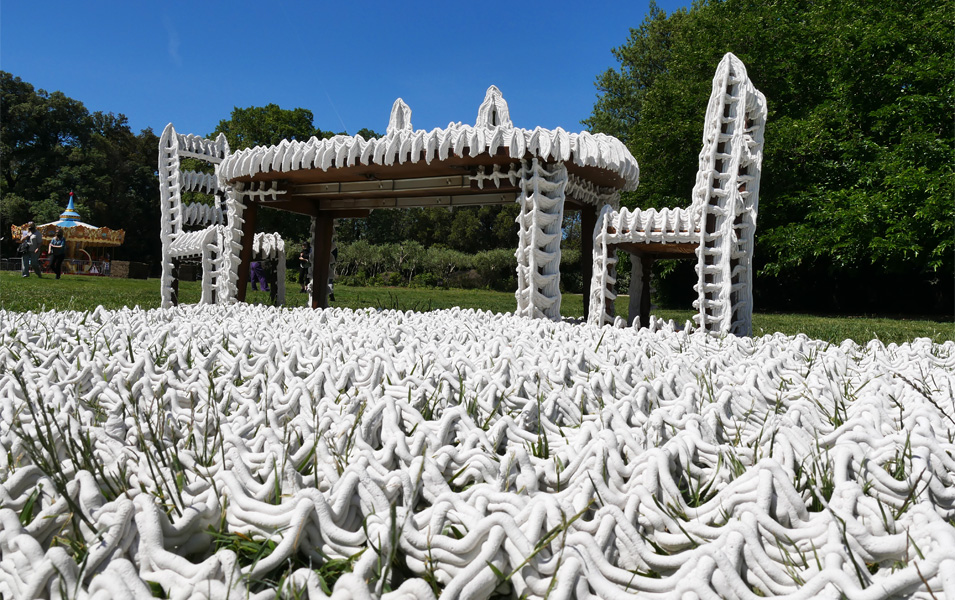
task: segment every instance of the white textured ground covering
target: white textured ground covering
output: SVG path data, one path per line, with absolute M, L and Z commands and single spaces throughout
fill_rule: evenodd
M 309 598 L 428 597 L 592 597 L 748 598 L 760 595 L 793 598 L 955 597 L 955 344 L 829 345 L 802 337 L 717 338 L 658 327 L 656 331 L 601 328 L 457 310 L 426 313 L 285 310 L 242 306 L 0 315 L 0 597 L 74 597 L 267 598 L 279 594 Z

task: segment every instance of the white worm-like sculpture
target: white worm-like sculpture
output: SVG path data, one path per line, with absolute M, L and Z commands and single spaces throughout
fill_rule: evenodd
M 277 593 L 315 598 L 428 597 L 487 598 L 496 593 L 535 598 L 674 598 L 952 597 L 955 593 L 955 343 L 921 339 L 909 344 L 831 345 L 804 337 L 720 338 L 653 321 L 650 329 L 601 328 L 456 309 L 429 313 L 288 309 L 243 305 L 187 305 L 168 309 L 18 314 L 0 311 L 0 596 L 7 598 L 146 598 L 160 591 L 171 598 L 271 598 Z
M 519 245 L 516 253 L 518 289 L 515 294 L 517 302 L 517 314 L 526 317 L 560 320 L 561 291 L 559 287 L 560 249 L 567 171 L 562 163 L 555 164 L 548 169 L 535 158 L 528 162 L 521 172 L 521 193 L 518 199 L 520 212 L 516 220 L 519 225 Z
M 697 175 L 690 206 L 683 208 L 618 210 L 603 207 L 594 231 L 593 274 L 590 296 L 589 322 L 596 324 L 611 323 L 614 319 L 616 245 L 630 244 L 633 252 L 629 314 L 632 319 L 640 310 L 643 278 L 649 276 L 641 267 L 641 244 L 655 249 L 646 251 L 651 258 L 655 252 L 665 254 L 667 246 L 695 244 L 697 278 L 694 322 L 701 327 L 719 334 L 750 335 L 752 311 L 752 262 L 767 108 L 765 98 L 753 85 L 742 62 L 731 53 L 726 53 L 717 68 L 707 109 Z
M 166 307 L 173 305 L 174 260 L 198 257 L 202 268 L 201 303 L 232 303 L 236 296 L 243 220 L 242 215 L 248 197 L 274 197 L 284 193 L 273 184 L 240 184 L 220 187 L 216 174 L 181 169 L 181 158 L 193 159 L 211 165 L 217 170 L 222 161 L 229 156 L 229 146 L 223 133 L 213 141 L 193 135 L 178 134 L 170 123 L 164 130 L 160 140 L 159 168 L 161 207 L 162 272 L 160 285 L 162 305 Z M 284 246 L 278 233 L 256 233 L 253 239 L 254 257 L 276 260 L 279 285 L 278 304 L 284 303 L 284 284 L 285 262 Z M 212 197 L 212 204 L 185 203 L 182 198 L 182 192 L 201 193 Z M 201 228 L 189 232 L 186 227 Z M 280 245 L 282 252 L 274 252 Z
M 307 141 L 285 140 L 275 146 L 261 146 L 237 151 L 226 158 L 217 172 L 222 188 L 239 177 L 247 177 L 262 173 L 314 169 L 324 170 L 359 165 L 388 165 L 445 160 L 454 156 L 476 157 L 486 153 L 492 157 L 502 150 L 515 160 L 537 157 L 543 162 L 564 162 L 586 167 L 596 167 L 612 171 L 622 177 L 622 190 L 635 190 L 639 180 L 639 166 L 622 142 L 611 136 L 586 132 L 570 133 L 560 128 L 553 130 L 538 127 L 532 130 L 514 127 L 506 103 L 497 87 L 490 86 L 479 109 L 475 125 L 451 123 L 444 129 L 414 130 L 411 125 L 411 110 L 401 98 L 394 102 L 386 137 L 366 140 L 360 136 L 336 136 L 326 139 L 311 138 Z

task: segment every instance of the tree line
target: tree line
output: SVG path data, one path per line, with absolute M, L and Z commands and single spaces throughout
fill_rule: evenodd
M 687 206 L 694 183 L 704 116 L 714 70 L 724 52 L 734 52 L 746 65 L 750 78 L 767 99 L 768 109 L 755 250 L 755 299 L 760 308 L 952 314 L 955 303 L 955 172 L 953 168 L 955 96 L 955 25 L 952 0 L 890 0 L 874 3 L 863 0 L 704 0 L 668 15 L 652 3 L 647 17 L 613 53 L 620 65 L 597 76 L 598 99 L 586 126 L 616 136 L 627 144 L 641 166 L 641 186 L 625 198 L 626 205 L 648 207 Z M 692 264 L 666 265 L 658 290 L 673 297 L 691 290 Z
M 613 53 L 619 64 L 596 77 L 597 101 L 585 127 L 619 137 L 641 164 L 641 185 L 622 199 L 627 206 L 671 207 L 688 205 L 697 167 L 705 109 L 714 70 L 724 52 L 732 51 L 746 64 L 751 80 L 766 96 L 769 109 L 757 225 L 755 295 L 760 310 L 951 314 L 955 303 L 955 133 L 955 31 L 952 0 L 888 0 L 876 4 L 863 0 L 698 0 L 689 8 L 667 14 L 652 3 L 646 18 Z M 133 135 L 123 115 L 89 113 L 82 104 L 59 93 L 39 90 L 8 73 L 0 72 L 0 187 L 0 225 L 7 233 L 11 223 L 55 220 L 73 189 L 83 218 L 94 224 L 126 229 L 127 241 L 115 256 L 158 264 L 157 136 L 149 129 Z M 513 275 L 503 274 L 517 244 L 516 206 L 376 210 L 366 219 L 343 219 L 338 222 L 341 273 L 355 282 L 399 282 L 504 287 Z M 274 105 L 234 109 L 207 137 L 225 133 L 232 149 L 334 135 L 315 126 L 313 112 L 302 108 L 288 110 Z M 692 297 L 693 260 L 660 265 L 655 282 L 658 304 L 685 308 Z M 267 210 L 259 213 L 259 230 L 278 231 L 294 246 L 308 238 L 308 217 Z M 566 214 L 564 248 L 568 257 L 579 257 L 580 220 L 575 213 Z M 581 275 L 571 260 L 562 260 L 568 290 L 574 290 Z M 623 259 L 619 271 L 625 287 L 628 261 Z M 357 133 L 368 139 L 380 135 L 364 128 Z M 3 255 L 11 256 L 13 247 L 4 239 Z
M 74 203 L 84 222 L 126 231 L 126 243 L 113 251 L 113 257 L 128 260 L 158 261 L 160 246 L 158 231 L 160 214 L 157 177 L 158 137 L 149 129 L 133 134 L 124 115 L 88 111 L 82 103 L 59 92 L 40 90 L 7 72 L 0 71 L 0 234 L 4 239 L 0 248 L 4 257 L 14 256 L 16 245 L 10 238 L 10 226 L 34 221 L 38 224 L 57 220 L 67 204 L 70 191 L 75 192 Z

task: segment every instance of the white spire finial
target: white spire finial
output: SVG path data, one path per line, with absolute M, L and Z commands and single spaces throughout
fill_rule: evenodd
M 488 89 L 484 100 L 480 106 L 475 126 L 478 127 L 493 128 L 497 127 L 512 128 L 513 124 L 510 118 L 508 106 L 497 86 L 491 85 Z
M 401 130 L 412 131 L 411 116 L 411 108 L 399 97 L 394 103 L 391 111 L 389 123 L 387 130 L 387 135 L 391 135 Z

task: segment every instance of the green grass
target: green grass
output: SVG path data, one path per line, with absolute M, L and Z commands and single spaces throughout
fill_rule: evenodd
M 142 280 L 66 275 L 58 281 L 51 276 L 22 278 L 18 272 L 0 272 L 0 308 L 13 311 L 72 310 L 91 310 L 98 305 L 113 309 L 129 306 L 138 306 L 145 309 L 159 307 L 159 283 L 157 279 Z M 885 343 L 901 343 L 925 336 L 939 342 L 955 339 L 955 323 L 950 319 L 896 319 L 873 317 L 831 317 L 796 314 L 755 313 L 753 320 L 754 334 L 761 335 L 781 332 L 790 335 L 804 333 L 812 338 L 838 343 L 847 338 L 862 344 L 876 338 Z M 515 300 L 512 293 L 483 290 L 351 287 L 338 285 L 335 290 L 335 300 L 331 305 L 356 309 L 365 307 L 422 311 L 455 307 L 481 309 L 497 312 L 514 312 Z M 583 300 L 581 294 L 563 294 L 561 313 L 567 317 L 583 317 Z M 199 300 L 201 286 L 196 282 L 182 282 L 180 288 L 183 302 L 192 303 Z M 657 310 L 654 315 L 682 324 L 693 316 L 690 310 Z M 287 306 L 305 306 L 306 295 L 298 292 L 298 284 L 290 283 L 287 289 Z M 250 291 L 248 299 L 253 304 L 268 303 L 268 293 Z M 628 297 L 617 299 L 617 313 L 626 317 Z

